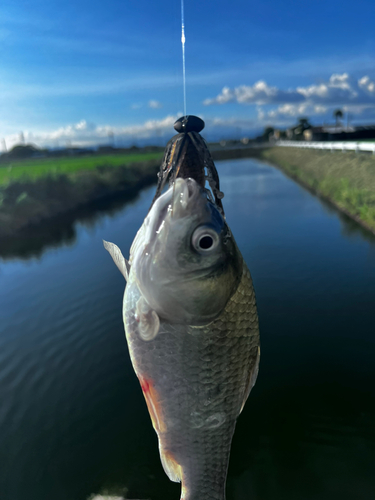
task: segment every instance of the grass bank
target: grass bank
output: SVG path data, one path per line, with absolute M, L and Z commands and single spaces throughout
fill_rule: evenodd
M 34 160 L 19 162 L 6 166 L 0 167 L 0 240 L 18 234 L 24 229 L 65 213 L 114 195 L 120 195 L 125 199 L 132 196 L 142 188 L 155 182 L 162 156 L 161 152 L 141 154 L 102 156 L 95 156 L 84 158 L 65 158 L 49 160 Z
M 351 152 L 336 152 L 312 150 L 304 150 L 299 148 L 273 147 L 261 151 L 260 157 L 278 166 L 290 176 L 333 204 L 341 210 L 375 234 L 375 155 Z

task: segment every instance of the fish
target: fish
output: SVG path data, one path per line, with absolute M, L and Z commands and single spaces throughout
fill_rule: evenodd
M 127 281 L 123 303 L 123 317 L 127 342 L 133 367 L 140 384 L 158 440 L 161 463 L 170 481 L 181 482 L 181 500 L 225 500 L 225 489 L 231 444 L 236 423 L 258 375 L 260 352 L 259 330 L 256 300 L 251 276 L 227 223 L 223 207 L 218 175 L 206 143 L 197 130 L 196 119 L 167 144 L 155 197 L 148 213 L 131 246 L 129 260 L 124 258 L 121 251 L 115 244 L 105 241 L 104 245 Z M 169 189 L 165 184 L 169 178 Z

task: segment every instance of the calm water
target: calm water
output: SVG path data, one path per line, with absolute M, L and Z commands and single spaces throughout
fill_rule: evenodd
M 270 166 L 249 159 L 218 163 L 225 200 L 227 219 L 253 275 L 258 301 L 262 340 L 262 357 L 259 379 L 238 422 L 233 443 L 227 489 L 228 500 L 332 500 L 369 500 L 375 498 L 375 240 Z M 87 224 L 78 222 L 61 247 L 47 248 L 38 259 L 8 259 L 0 262 L 0 500 L 84 500 L 92 493 L 127 490 L 128 499 L 178 500 L 180 486 L 169 482 L 162 469 L 157 450 L 157 443 L 137 381 L 130 363 L 122 326 L 121 309 L 124 280 L 101 244 L 102 237 L 118 244 L 126 256 L 134 236 L 147 211 L 154 193 L 151 187 L 132 204 Z

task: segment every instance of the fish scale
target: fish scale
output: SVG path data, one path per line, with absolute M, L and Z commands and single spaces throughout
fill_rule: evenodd
M 259 336 L 256 303 L 250 273 L 243 263 L 243 275 L 238 287 L 218 319 L 202 327 L 161 322 L 158 335 L 150 342 L 145 342 L 139 334 L 139 324 L 136 318 L 136 305 L 141 296 L 131 269 L 125 293 L 123 313 L 127 340 L 134 369 L 140 381 L 158 438 L 162 461 L 166 472 L 172 480 L 182 480 L 182 500 L 225 500 L 225 484 L 229 458 L 230 447 L 236 420 L 250 391 L 253 377 L 255 383 L 259 350 Z

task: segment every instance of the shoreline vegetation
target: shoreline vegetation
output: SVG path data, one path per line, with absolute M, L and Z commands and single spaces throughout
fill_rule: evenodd
M 157 175 L 164 154 L 160 151 L 113 155 L 103 155 L 87 157 L 62 158 L 53 160 L 28 160 L 0 166 L 0 241 L 21 235 L 25 230 L 29 232 L 34 227 L 41 227 L 45 223 L 51 224 L 55 218 L 81 209 L 116 196 L 125 201 L 132 198 L 143 188 L 156 183 Z M 214 161 L 221 160 L 252 157 L 268 162 L 278 167 L 289 176 L 315 194 L 328 201 L 375 235 L 375 159 L 374 155 L 323 151 L 307 150 L 296 148 L 276 147 L 250 148 L 243 148 L 212 151 Z
M 114 196 L 121 195 L 124 200 L 133 198 L 135 194 L 143 188 L 156 182 L 156 176 L 163 156 L 161 152 L 120 155 L 93 156 L 86 158 L 62 158 L 58 160 L 28 160 L 24 162 L 12 162 L 12 166 L 6 165 L 0 167 L 0 241 L 10 237 L 16 237 L 24 231 L 60 216 Z
M 330 203 L 366 229 L 375 234 L 375 156 L 371 154 L 350 152 L 332 152 L 325 150 L 312 150 L 289 147 L 273 147 L 260 150 L 257 157 L 278 167 L 290 177 L 318 196 Z

